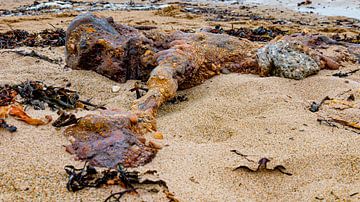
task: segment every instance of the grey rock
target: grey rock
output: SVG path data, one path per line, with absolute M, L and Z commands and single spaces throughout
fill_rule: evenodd
M 299 80 L 304 78 L 310 75 L 316 74 L 320 70 L 320 66 L 316 60 L 318 58 L 314 58 L 309 55 L 301 48 L 301 44 L 285 40 L 283 41 L 279 41 L 275 43 L 272 43 L 258 50 L 257 55 L 257 59 L 260 69 L 261 75 L 266 76 L 276 76 Z

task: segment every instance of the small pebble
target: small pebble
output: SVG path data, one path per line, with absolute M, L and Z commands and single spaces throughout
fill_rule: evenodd
M 154 138 L 157 139 L 163 139 L 164 138 L 162 133 L 160 132 L 155 132 L 153 135 Z
M 120 86 L 115 86 L 117 85 L 113 86 L 112 87 L 112 92 L 115 93 L 119 92 L 120 90 Z
M 222 70 L 221 68 L 221 73 L 224 74 L 230 74 L 231 73 L 227 68 L 223 68 Z

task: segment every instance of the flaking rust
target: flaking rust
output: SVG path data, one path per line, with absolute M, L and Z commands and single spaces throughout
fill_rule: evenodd
M 316 73 L 321 69 L 336 69 L 340 67 L 339 61 L 346 57 L 351 58 L 352 53 L 357 49 L 344 42 L 338 42 L 323 36 L 303 35 L 294 35 L 276 38 L 263 48 L 257 43 L 224 34 L 218 34 L 206 32 L 187 33 L 179 31 L 139 30 L 135 28 L 115 23 L 112 18 L 104 18 L 88 13 L 77 16 L 71 23 L 67 31 L 66 50 L 66 63 L 69 68 L 76 69 L 91 70 L 118 82 L 125 82 L 130 79 L 146 81 L 146 94 L 141 96 L 139 85 L 132 90 L 137 92 L 137 99 L 133 102 L 130 113 L 112 111 L 100 116 L 90 115 L 79 121 L 77 125 L 68 129 L 66 134 L 75 137 L 75 141 L 68 149 L 77 154 L 78 158 L 99 166 L 111 167 L 119 163 L 127 162 L 126 166 L 134 166 L 141 165 L 151 160 L 156 151 L 149 148 L 141 140 L 144 133 L 156 130 L 156 122 L 155 118 L 161 105 L 175 97 L 178 89 L 186 89 L 202 83 L 206 80 L 223 72 L 251 73 L 266 76 L 274 75 L 295 79 L 301 79 Z M 114 151 L 113 146 L 119 145 L 117 153 L 125 154 L 132 149 L 128 145 L 132 140 L 137 147 L 141 158 L 125 157 L 129 162 L 115 152 L 110 155 L 107 154 Z M 332 50 L 335 46 L 341 50 L 339 54 L 332 52 L 335 58 L 317 51 L 325 46 Z M 115 117 L 121 124 L 109 121 Z M 84 127 L 89 123 L 92 127 Z
M 142 133 L 156 130 L 155 117 L 160 106 L 175 96 L 178 88 L 188 88 L 200 84 L 207 79 L 220 73 L 222 67 L 241 72 L 257 73 L 256 67 L 250 69 L 255 62 L 256 47 L 246 40 L 242 41 L 230 36 L 224 39 L 220 36 L 209 33 L 190 34 L 181 32 L 174 32 L 166 34 L 151 30 L 145 34 L 131 27 L 116 24 L 110 19 L 100 18 L 90 14 L 86 14 L 76 17 L 67 30 L 66 57 L 67 64 L 70 68 L 93 70 L 118 82 L 124 82 L 129 79 L 147 80 L 148 90 L 146 94 L 134 102 L 129 113 L 114 111 L 107 111 L 100 116 L 94 115 L 89 115 L 79 120 L 78 124 L 67 129 L 65 134 L 75 139 L 67 150 L 76 154 L 79 159 L 88 161 L 92 165 L 112 167 L 119 163 L 127 167 L 132 167 L 145 164 L 154 157 L 156 150 L 144 144 Z
M 114 168 L 117 164 L 121 164 L 126 167 L 134 167 L 146 164 L 148 162 L 155 156 L 157 150 L 145 145 L 144 139 L 139 136 L 135 131 L 137 131 L 137 123 L 134 124 L 129 113 L 114 113 L 110 111 L 104 111 L 102 115 L 90 115 L 80 118 L 76 125 L 68 127 L 65 131 L 65 135 L 74 138 L 72 145 L 67 146 L 67 151 L 77 155 L 78 159 L 88 161 L 91 165 L 105 167 Z

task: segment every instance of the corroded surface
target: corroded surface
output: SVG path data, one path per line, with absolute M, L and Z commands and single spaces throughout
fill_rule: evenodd
M 133 28 L 121 25 L 115 25 L 111 19 L 98 18 L 90 13 L 76 17 L 67 30 L 66 57 L 67 65 L 74 69 L 83 69 L 95 71 L 118 82 L 124 82 L 129 79 L 135 79 L 148 80 L 147 85 L 149 89 L 148 93 L 133 104 L 131 113 L 126 114 L 118 112 L 112 112 L 102 116 L 90 115 L 80 119 L 78 124 L 67 129 L 65 133 L 72 140 L 72 145 L 67 147 L 68 151 L 77 155 L 79 159 L 88 161 L 93 165 L 108 167 L 113 167 L 119 163 L 131 167 L 145 164 L 153 158 L 156 150 L 146 146 L 139 140 L 139 136 L 147 131 L 156 130 L 155 118 L 158 108 L 165 102 L 175 96 L 178 88 L 188 88 L 201 83 L 213 76 L 220 73 L 221 68 L 226 68 L 231 71 L 253 73 L 257 72 L 257 66 L 252 66 L 255 62 L 256 47 L 246 40 L 239 40 L 235 37 L 218 35 L 204 32 L 193 34 L 178 32 L 162 33 L 149 31 L 145 35 Z
M 89 13 L 76 17 L 70 25 L 67 31 L 66 56 L 66 62 L 69 67 L 75 69 L 82 69 L 93 70 L 100 74 L 119 82 L 124 82 L 129 79 L 139 79 L 146 80 L 152 68 L 151 64 L 147 64 L 141 63 L 142 57 L 146 57 L 145 51 L 151 49 L 151 41 L 147 40 L 144 36 L 135 29 L 130 27 L 120 25 L 116 26 L 113 24 L 112 19 L 97 18 Z
M 71 141 L 73 145 L 67 146 L 67 151 L 71 153 L 76 154 L 79 159 L 88 161 L 92 165 L 113 168 L 119 163 L 126 167 L 135 167 L 146 163 L 152 160 L 156 153 L 156 149 L 146 146 L 144 140 L 133 132 L 133 126 L 129 114 L 108 112 L 108 113 L 100 115 L 89 115 L 81 118 L 77 125 L 67 128 L 65 134 Z
M 227 35 L 204 32 L 188 33 L 177 31 L 166 32 L 157 30 L 146 31 L 142 32 L 131 27 L 115 24 L 112 19 L 99 18 L 91 14 L 78 15 L 67 30 L 66 59 L 67 65 L 74 69 L 93 70 L 100 74 L 119 82 L 124 82 L 129 79 L 138 79 L 147 81 L 148 92 L 142 97 L 134 101 L 130 113 L 112 112 L 101 116 L 91 115 L 84 118 L 76 125 L 67 129 L 66 135 L 74 137 L 72 144 L 68 149 L 82 160 L 87 160 L 94 165 L 112 167 L 118 163 L 122 163 L 126 166 L 136 166 L 144 164 L 152 159 L 156 151 L 143 143 L 141 136 L 148 131 L 156 131 L 156 123 L 155 119 L 158 110 L 161 105 L 175 96 L 178 89 L 185 89 L 199 84 L 225 70 L 231 72 L 259 74 L 263 76 L 273 75 L 296 79 L 301 79 L 316 73 L 321 69 L 338 69 L 342 60 L 356 60 L 355 53 L 358 49 L 347 44 L 338 44 L 323 36 L 309 35 L 293 35 L 274 41 L 260 49 L 259 44 Z M 321 50 L 328 49 L 327 53 Z
M 237 72 L 241 72 L 256 73 L 256 64 L 254 61 L 254 57 L 257 46 L 246 40 L 242 40 L 226 35 L 220 35 L 202 32 L 193 34 L 180 32 L 160 33 L 157 31 L 151 31 L 143 33 L 131 27 L 116 24 L 110 19 L 99 18 L 91 14 L 86 14 L 76 17 L 67 30 L 66 57 L 66 61 L 68 66 L 74 69 L 82 69 L 93 70 L 100 74 L 119 82 L 124 82 L 129 79 L 139 79 L 145 81 L 149 78 L 150 72 L 156 67 L 158 68 L 151 74 L 154 75 L 160 69 L 166 71 L 175 77 L 181 88 L 187 88 L 196 85 L 213 76 L 219 73 L 221 68 L 225 68 Z
M 188 88 L 200 84 L 206 80 L 220 73 L 221 69 L 225 68 L 233 72 L 250 73 L 258 73 L 259 71 L 255 57 L 256 51 L 259 46 L 247 40 L 240 40 L 235 37 L 204 32 L 194 33 L 186 33 L 177 31 L 168 32 L 150 31 L 143 33 L 131 27 L 116 24 L 110 19 L 99 18 L 91 14 L 86 14 L 76 17 L 67 30 L 66 57 L 67 65 L 74 69 L 83 69 L 95 71 L 118 82 L 124 82 L 129 79 L 136 79 L 147 80 L 149 91 L 144 97 L 134 103 L 133 110 L 145 112 L 154 116 L 159 106 L 167 100 L 175 96 L 177 90 Z

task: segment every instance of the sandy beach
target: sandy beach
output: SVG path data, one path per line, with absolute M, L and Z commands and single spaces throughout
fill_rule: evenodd
M 309 112 L 310 104 L 314 101 L 320 101 L 326 96 L 334 97 L 350 89 L 357 91 L 360 87 L 360 71 L 346 78 L 332 77 L 338 70 L 321 70 L 318 74 L 298 81 L 284 78 L 231 73 L 218 75 L 198 86 L 177 93 L 186 96 L 189 100 L 175 104 L 168 103 L 161 107 L 157 120 L 158 128 L 164 135 L 164 140 L 157 140 L 163 147 L 151 162 L 135 170 L 141 171 L 156 170 L 160 178 L 166 182 L 170 190 L 179 201 L 353 201 L 360 201 L 360 135 L 352 130 L 347 130 L 343 127 L 338 128 L 320 124 L 317 120 L 322 114 Z M 76 161 L 73 156 L 66 152 L 64 146 L 69 144 L 69 140 L 63 135 L 64 127 L 59 130 L 49 125 L 34 127 L 12 118 L 7 118 L 8 122 L 19 127 L 15 134 L 0 129 L 0 201 L 102 201 L 112 192 L 119 191 L 120 186 L 108 186 L 101 188 L 89 188 L 73 193 L 66 190 L 67 176 L 64 170 L 65 165 L 83 166 L 84 162 Z M 93 98 L 93 102 L 106 104 L 107 108 L 115 108 L 129 110 L 131 102 L 136 98 L 134 93 L 129 91 L 136 81 L 128 81 L 122 85 L 91 71 L 64 69 L 64 61 L 60 66 L 30 57 L 23 57 L 13 53 L 0 52 L 0 85 L 17 83 L 28 80 L 40 80 L 49 85 L 63 86 L 70 82 L 75 90 L 84 98 Z M 132 25 L 146 25 L 158 27 L 163 30 L 180 29 L 196 30 L 206 27 L 212 27 L 218 24 L 225 28 L 233 26 L 243 26 L 252 28 L 260 26 L 273 26 L 270 20 L 255 20 L 211 21 L 212 16 L 181 12 L 179 10 L 172 13 L 160 14 L 156 11 L 104 11 L 98 13 L 104 16 L 112 16 L 116 22 Z M 290 22 L 281 26 L 282 29 L 297 32 L 319 33 L 330 35 L 337 33 L 355 35 L 360 33 L 359 26 L 336 25 L 336 20 L 346 18 L 320 16 L 315 13 L 300 13 L 284 8 L 274 8 L 275 4 L 270 3 L 245 10 L 234 4 L 234 12 L 255 14 L 266 18 L 270 16 Z M 15 28 L 35 32 L 53 26 L 65 29 L 77 13 L 65 15 L 49 14 L 26 16 L 0 17 L 0 32 L 5 32 Z M 256 161 L 264 157 L 271 159 L 269 166 L 283 165 L 293 176 L 288 176 L 278 172 L 259 172 L 255 173 L 232 169 L 240 165 L 258 166 L 229 150 L 237 150 Z M 125 195 L 123 199 L 127 201 L 169 201 L 162 192 L 152 193 L 143 190 L 137 195 Z M 35 50 L 53 58 L 64 58 L 64 47 L 40 48 L 22 47 L 18 49 Z M 19 1 L 1 0 L 0 8 L 12 9 L 34 1 Z M 49 115 L 57 117 L 56 112 L 49 110 L 36 110 L 29 108 L 27 112 L 34 117 L 43 117 Z M 359 18 L 359 3 L 355 0 L 350 2 L 351 6 L 348 17 Z M 344 62 L 340 70 L 345 71 L 360 68 L 359 63 L 353 64 Z M 93 112 L 79 110 L 76 114 L 80 117 Z M 120 86 L 120 91 L 116 93 L 110 92 L 114 85 Z M 327 4 L 331 1 L 314 1 L 314 5 Z M 333 13 L 322 13 L 320 8 L 319 14 L 334 15 Z M 331 3 L 332 7 L 337 7 L 337 1 Z M 309 24 L 301 25 L 295 21 L 301 21 Z M 152 139 L 152 134 L 147 134 L 146 138 Z M 351 25 L 360 25 L 357 20 Z M 215 8 L 221 9 L 224 5 Z

